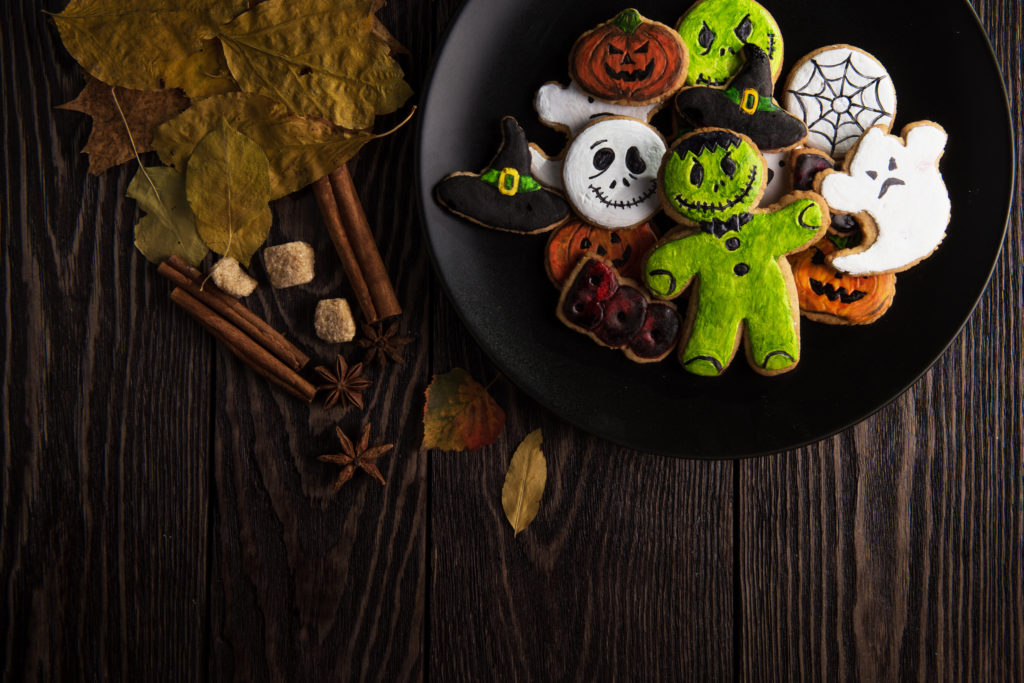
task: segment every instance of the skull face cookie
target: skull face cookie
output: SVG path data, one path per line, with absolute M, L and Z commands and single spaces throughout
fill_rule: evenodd
M 661 160 L 666 148 L 664 138 L 652 127 L 638 120 L 622 117 L 613 117 L 599 120 L 583 129 L 572 141 L 563 161 L 561 173 L 566 198 L 578 214 L 591 224 L 612 229 L 633 227 L 648 221 L 660 210 L 657 178 Z

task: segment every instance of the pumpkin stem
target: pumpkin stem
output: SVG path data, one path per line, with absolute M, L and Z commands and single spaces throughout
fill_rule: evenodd
M 619 13 L 612 22 L 615 25 L 628 35 L 632 35 L 643 22 L 643 18 L 637 10 L 632 8 L 628 8 Z

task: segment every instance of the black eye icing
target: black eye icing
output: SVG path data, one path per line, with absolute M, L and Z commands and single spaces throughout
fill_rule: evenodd
M 616 232 L 612 232 L 610 236 L 610 241 L 612 244 L 616 244 L 621 242 L 621 238 Z
M 722 171 L 727 174 L 730 178 L 734 177 L 738 168 L 737 163 L 728 156 L 727 156 L 722 159 L 721 164 Z
M 637 48 L 634 52 L 640 54 L 645 54 L 648 52 L 649 48 L 649 42 L 645 42 L 641 47 Z
M 895 158 L 890 158 L 889 165 L 889 170 L 892 171 L 897 169 L 897 164 Z
M 704 170 L 702 165 L 699 161 L 695 161 L 690 173 L 690 183 L 695 187 L 699 187 L 702 185 L 704 178 Z
M 699 45 L 709 51 L 716 37 L 715 32 L 704 22 L 702 27 L 698 36 L 698 41 Z
M 767 168 L 768 176 L 766 185 L 770 185 L 775 177 L 775 173 L 773 169 L 769 168 L 768 170 Z
M 874 171 L 866 171 L 866 175 L 873 180 L 877 179 L 878 174 Z
M 626 159 L 626 165 L 629 171 L 638 175 L 642 173 L 647 169 L 647 165 L 642 158 L 637 147 L 633 146 L 628 149 Z
M 743 43 L 747 42 L 753 30 L 753 26 L 748 14 L 733 31 L 736 35 Z
M 605 147 L 598 150 L 595 154 L 593 160 L 593 164 L 595 168 L 601 171 L 607 170 L 614 160 L 615 154 L 611 148 Z
M 611 45 L 608 46 L 609 54 L 623 54 L 623 51 Z

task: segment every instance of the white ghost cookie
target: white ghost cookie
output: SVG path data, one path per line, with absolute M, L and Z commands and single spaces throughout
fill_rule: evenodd
M 611 116 L 625 116 L 648 122 L 663 104 L 660 102 L 642 105 L 627 105 L 611 103 L 594 98 L 583 91 L 573 82 L 566 86 L 553 82 L 545 83 L 537 92 L 533 103 L 541 122 L 554 129 L 567 132 L 569 136 L 574 136 L 584 127 L 596 119 Z
M 657 188 L 658 171 L 666 148 L 665 140 L 657 130 L 642 121 L 625 117 L 601 118 L 583 129 L 572 140 L 563 160 L 545 160 L 547 165 L 561 163 L 562 185 L 566 196 L 574 210 L 588 223 L 610 229 L 629 228 L 648 221 L 661 209 Z
M 783 152 L 767 152 L 763 154 L 766 164 L 766 181 L 765 188 L 758 207 L 766 207 L 774 204 L 792 189 L 789 180 L 788 165 L 790 153 L 783 150 Z
M 906 125 L 900 137 L 887 134 L 885 127 L 874 127 L 867 131 L 846 158 L 843 171 L 825 171 L 817 177 L 816 187 L 833 211 L 851 214 L 866 212 L 871 220 L 865 222 L 865 240 L 856 248 L 837 252 L 829 259 L 836 269 L 855 275 L 865 275 L 904 271 L 930 255 L 944 238 L 950 215 L 950 202 L 947 190 L 938 168 L 938 162 L 944 151 L 947 135 L 942 127 L 928 120 Z
M 802 58 L 792 69 L 786 82 L 783 105 L 789 113 L 803 120 L 808 129 L 807 145 L 825 152 L 836 159 L 841 159 L 857 141 L 865 131 L 874 126 L 882 126 L 889 132 L 896 109 L 896 95 L 893 81 L 882 64 L 870 54 L 856 47 L 841 44 L 820 48 Z

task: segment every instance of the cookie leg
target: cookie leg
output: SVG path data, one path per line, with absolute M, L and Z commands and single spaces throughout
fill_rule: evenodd
M 749 317 L 746 321 L 746 332 L 749 358 L 759 372 L 772 374 L 784 372 L 793 368 L 799 359 L 799 339 L 797 327 L 789 310 L 782 307 L 774 307 L 761 311 L 757 317 Z
M 718 376 L 729 365 L 738 345 L 739 319 L 717 319 L 711 310 L 703 311 L 705 307 L 713 310 L 713 306 L 698 306 L 690 336 L 680 356 L 680 361 L 685 369 L 694 374 L 705 376 Z

